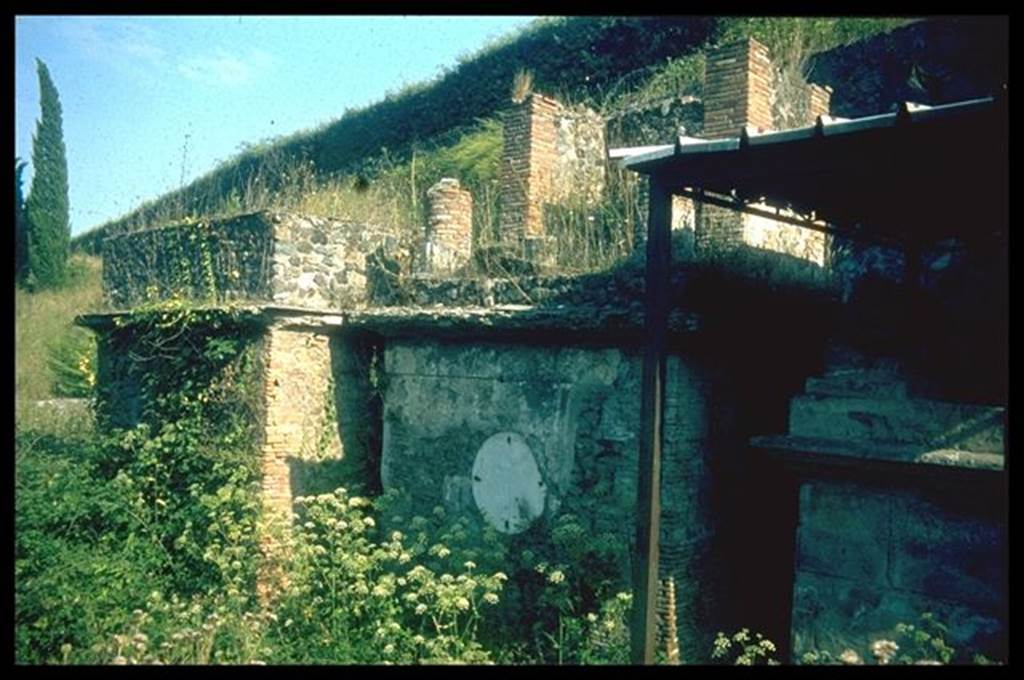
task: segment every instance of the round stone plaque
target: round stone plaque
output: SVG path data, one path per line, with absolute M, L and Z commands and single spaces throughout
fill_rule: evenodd
M 502 533 L 515 534 L 522 532 L 538 517 L 543 513 L 546 494 L 546 488 L 533 455 L 523 438 L 514 432 L 501 432 L 487 439 L 477 453 L 472 470 L 472 489 L 474 500 L 487 522 Z

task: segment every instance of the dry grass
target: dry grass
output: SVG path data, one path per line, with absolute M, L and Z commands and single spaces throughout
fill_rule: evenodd
M 34 420 L 44 416 L 30 406 L 30 402 L 52 398 L 53 377 L 48 365 L 48 348 L 55 339 L 72 330 L 72 322 L 76 315 L 101 308 L 102 302 L 101 277 L 101 262 L 99 258 L 85 255 L 73 255 L 69 263 L 71 270 L 70 280 L 66 288 L 30 293 L 18 288 L 15 293 L 15 370 L 16 422 L 20 423 L 22 419 Z

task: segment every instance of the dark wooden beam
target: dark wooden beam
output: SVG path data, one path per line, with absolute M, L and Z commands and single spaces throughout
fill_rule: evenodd
M 666 340 L 671 249 L 670 239 L 672 194 L 664 178 L 654 175 L 650 179 L 645 300 L 645 327 L 646 339 L 641 388 L 641 407 L 637 494 L 636 551 L 633 561 L 633 601 L 631 639 L 632 662 L 636 664 L 653 664 L 656 638 L 656 605 L 659 581 L 660 488 L 666 361 Z
M 827 234 L 842 236 L 854 240 L 870 242 L 895 247 L 902 247 L 903 242 L 897 239 L 883 235 L 840 228 L 833 224 L 827 222 L 819 223 L 806 218 L 795 217 L 781 212 L 756 208 L 749 205 L 739 200 L 720 196 L 699 190 L 683 189 L 676 189 L 674 193 L 701 202 L 757 216 Z

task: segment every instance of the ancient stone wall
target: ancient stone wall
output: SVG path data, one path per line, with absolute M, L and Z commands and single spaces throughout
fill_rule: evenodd
M 488 522 L 473 495 L 474 484 L 486 483 L 473 468 L 484 443 L 502 432 L 528 447 L 544 488 L 542 512 L 522 533 L 540 537 L 560 514 L 573 513 L 593 535 L 610 532 L 626 547 L 634 541 L 638 440 L 640 357 L 636 352 L 611 349 L 394 339 L 384 351 L 387 378 L 381 472 L 384 489 L 398 489 L 424 515 L 439 505 L 474 522 Z M 673 575 L 678 585 L 679 626 L 684 659 L 705 659 L 721 609 L 723 568 L 716 566 L 715 483 L 710 471 L 713 458 L 723 450 L 715 437 L 732 429 L 722 423 L 729 409 L 714 409 L 714 382 L 702 367 L 674 355 L 669 361 L 666 400 L 661 555 L 663 576 Z M 620 565 L 623 588 L 629 588 L 629 562 Z
M 105 239 L 103 286 L 110 305 L 120 309 L 144 302 L 180 298 L 215 301 L 247 300 L 317 308 L 335 308 L 365 304 L 367 254 L 391 240 L 385 232 L 370 225 L 286 213 L 264 212 L 217 220 L 135 232 Z
M 378 248 L 392 242 L 391 234 L 373 225 L 312 216 L 281 213 L 271 213 L 266 216 L 273 228 L 275 247 L 273 257 L 273 298 L 274 303 L 321 309 L 334 309 L 365 305 L 367 277 L 367 256 Z
M 596 112 L 580 105 L 562 107 L 555 119 L 555 164 L 549 201 L 555 203 L 594 205 L 600 200 L 605 186 L 606 154 L 604 118 Z
M 810 650 L 827 651 L 837 656 L 845 649 L 861 650 L 864 655 L 872 641 L 881 638 L 894 639 L 896 623 L 918 624 L 921 613 L 931 613 L 950 630 L 947 641 L 957 649 L 968 647 L 997 658 L 1006 653 L 1004 633 L 1007 586 L 1005 521 L 988 510 L 970 509 L 970 504 L 918 490 L 898 490 L 817 480 L 801 487 L 793 610 L 793 648 L 796 659 Z
M 103 288 L 109 304 L 116 308 L 126 308 L 138 303 L 178 297 L 197 299 L 269 299 L 272 294 L 272 271 L 273 235 L 262 215 L 243 215 L 229 220 L 200 222 L 106 237 L 103 247 Z
M 915 22 L 904 27 L 813 55 L 808 66 L 807 80 L 834 88 L 831 107 L 835 115 L 852 118 L 890 112 L 898 102 L 908 101 L 926 104 L 941 104 L 988 96 L 1001 91 L 1008 80 L 1009 54 L 1009 22 L 1005 16 L 946 16 Z
M 704 114 L 702 136 L 709 138 L 738 137 L 745 128 L 752 128 L 754 133 L 812 123 L 817 114 L 828 112 L 830 91 L 817 85 L 800 83 L 797 119 L 792 120 L 792 106 L 780 106 L 776 92 L 781 75 L 772 65 L 767 48 L 756 40 L 749 38 L 711 50 L 707 57 L 703 100 Z M 807 260 L 822 267 L 826 266 L 829 246 L 827 237 L 823 233 L 713 205 L 704 204 L 696 207 L 695 245 L 697 253 L 703 257 L 745 246 L 780 252 Z M 750 207 L 768 210 L 770 206 L 755 204 Z
M 683 129 L 688 136 L 699 136 L 703 129 L 704 106 L 701 100 L 691 94 L 663 99 L 643 107 L 629 108 L 611 115 L 607 118 L 605 134 L 609 148 L 667 144 L 680 135 Z

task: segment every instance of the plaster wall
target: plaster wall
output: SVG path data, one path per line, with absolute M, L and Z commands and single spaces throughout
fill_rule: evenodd
M 547 492 L 543 514 L 524 532 L 543 532 L 559 513 L 576 513 L 592 532 L 617 534 L 625 546 L 634 543 L 641 361 L 638 353 L 616 349 L 584 348 L 395 339 L 385 349 L 387 384 L 384 405 L 381 474 L 384 489 L 402 492 L 424 515 L 438 506 L 478 522 L 485 521 L 473 497 L 473 465 L 481 445 L 498 432 L 519 435 L 532 452 Z M 706 371 L 691 361 L 673 355 L 668 362 L 662 496 L 661 577 L 675 576 L 681 645 L 685 659 L 702 659 L 708 652 L 721 599 L 723 568 L 713 566 L 716 552 L 716 489 L 711 471 L 714 464 L 713 385 Z M 629 587 L 630 564 L 620 564 L 623 587 Z

